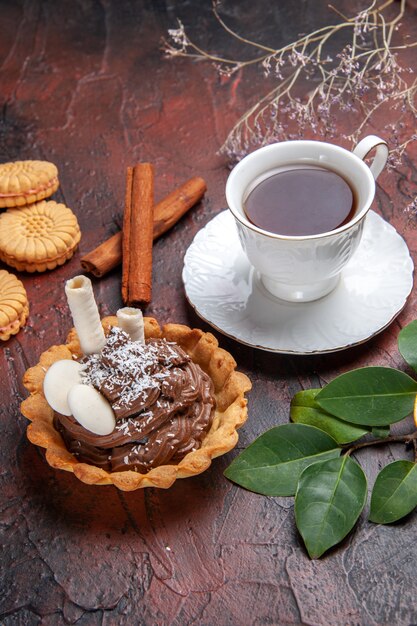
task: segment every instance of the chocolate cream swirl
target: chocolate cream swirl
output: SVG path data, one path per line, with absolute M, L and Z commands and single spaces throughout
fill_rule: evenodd
M 92 385 L 106 397 L 112 406 L 116 419 L 115 429 L 108 435 L 98 435 L 87 430 L 78 423 L 74 417 L 55 413 L 55 426 L 62 436 L 69 451 L 80 460 L 110 471 L 136 470 L 144 473 L 157 466 L 180 461 L 188 452 L 198 449 L 213 420 L 215 400 L 212 379 L 176 344 L 163 339 L 150 339 L 144 344 L 130 341 L 128 335 L 119 328 L 113 327 L 101 352 L 81 359 L 84 366 L 83 383 Z

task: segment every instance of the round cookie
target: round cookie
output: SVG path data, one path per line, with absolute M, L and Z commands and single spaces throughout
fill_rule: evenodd
M 0 164 L 0 208 L 9 207 L 19 207 L 39 201 L 52 195 L 57 189 L 59 185 L 57 168 L 54 164 L 47 161 L 31 160 L 18 161 Z
M 27 295 L 24 287 L 21 281 L 15 276 L 4 270 L 0 270 L 0 340 L 6 341 L 13 335 L 17 333 L 24 324 L 28 316 L 29 310 Z
M 67 206 L 53 201 L 42 201 L 19 209 L 9 209 L 0 216 L 0 260 L 21 271 L 40 272 L 53 269 L 71 258 L 81 238 L 81 234 L 76 216 Z

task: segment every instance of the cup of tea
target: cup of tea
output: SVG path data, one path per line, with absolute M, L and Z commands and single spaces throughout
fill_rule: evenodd
M 366 216 L 375 197 L 375 181 L 385 165 L 388 157 L 388 148 L 385 141 L 374 135 L 363 138 L 352 152 L 334 144 L 310 140 L 286 141 L 265 146 L 249 154 L 234 167 L 227 180 L 226 195 L 228 206 L 235 219 L 241 244 L 250 262 L 259 272 L 263 285 L 273 296 L 290 301 L 310 301 L 323 297 L 337 286 L 342 270 L 354 253 L 360 241 Z M 363 159 L 375 148 L 375 156 L 369 168 Z

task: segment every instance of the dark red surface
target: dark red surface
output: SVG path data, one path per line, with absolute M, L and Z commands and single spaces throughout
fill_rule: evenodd
M 55 196 L 76 211 L 83 233 L 79 251 L 67 265 L 45 275 L 22 275 L 32 308 L 27 328 L 0 348 L 1 380 L 1 437 L 0 441 L 1 545 L 0 617 L 2 625 L 43 625 L 222 624 L 407 625 L 417 622 L 416 513 L 390 528 L 369 524 L 364 514 L 355 532 L 320 561 L 310 561 L 294 526 L 292 498 L 264 498 L 235 487 L 221 475 L 237 451 L 216 460 L 205 474 L 175 483 L 171 489 L 122 493 L 111 487 L 88 487 L 66 472 L 52 471 L 41 451 L 26 440 L 26 421 L 19 413 L 19 403 L 26 395 L 21 382 L 23 373 L 50 344 L 61 343 L 72 325 L 63 290 L 64 281 L 80 272 L 79 257 L 114 232 L 121 223 L 126 167 L 140 160 L 155 163 L 157 201 L 190 176 L 201 175 L 208 181 L 205 200 L 154 246 L 153 301 L 146 311 L 161 322 L 176 321 L 210 330 L 194 314 L 185 300 L 181 277 L 183 256 L 197 231 L 225 206 L 224 187 L 228 172 L 226 160 L 216 153 L 233 123 L 264 89 L 261 75 L 252 70 L 225 82 L 209 65 L 180 59 L 165 60 L 159 42 L 179 16 L 204 46 L 232 51 L 230 40 L 221 33 L 210 13 L 210 3 L 118 0 L 65 2 L 1 0 L 0 4 L 1 33 L 0 44 L 1 88 L 0 161 L 30 158 L 50 159 L 59 167 L 61 187 Z M 343 371 L 370 363 L 405 368 L 396 344 L 399 329 L 415 317 L 417 295 L 413 291 L 404 310 L 390 327 L 367 344 L 339 354 L 303 358 L 275 355 L 253 350 L 218 335 L 221 345 L 230 351 L 254 383 L 249 402 L 249 420 L 242 429 L 238 448 L 243 448 L 266 429 L 288 421 L 290 398 L 301 388 L 321 385 Z M 227 18 L 247 34 L 278 44 L 331 20 L 325 2 L 247 2 L 226 3 Z M 374 207 L 404 235 L 414 258 L 417 254 L 417 229 L 403 209 L 417 192 L 416 148 L 414 143 L 401 171 L 382 174 Z M 120 269 L 93 284 L 102 315 L 113 313 L 120 305 Z M 400 445 L 360 453 L 371 486 L 380 467 L 405 453 Z M 404 27 L 416 39 L 416 12 L 410 8 Z M 338 2 L 340 10 L 350 3 Z

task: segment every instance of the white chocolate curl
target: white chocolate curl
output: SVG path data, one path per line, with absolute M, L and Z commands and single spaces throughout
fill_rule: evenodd
M 86 355 L 100 352 L 105 344 L 105 337 L 103 329 L 101 325 L 99 313 L 94 297 L 91 280 L 82 274 L 67 281 L 65 285 L 65 291 L 75 327 L 80 343 L 82 351 Z
M 121 329 L 127 333 L 132 341 L 137 341 L 145 344 L 143 315 L 140 309 L 129 307 L 125 307 L 118 310 L 117 313 L 118 324 Z

